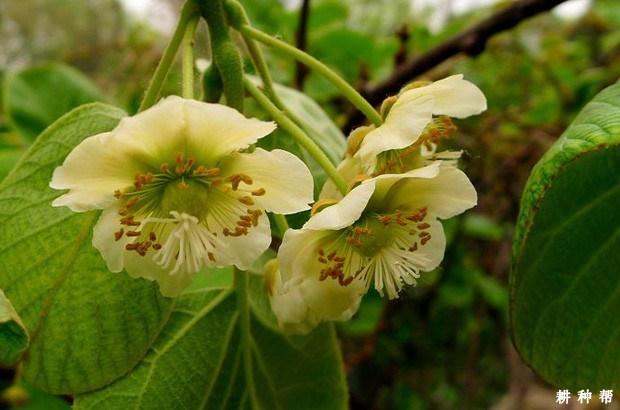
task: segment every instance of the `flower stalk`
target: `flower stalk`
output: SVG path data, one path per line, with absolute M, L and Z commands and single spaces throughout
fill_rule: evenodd
M 138 111 L 143 111 L 155 104 L 162 86 L 166 79 L 172 65 L 175 57 L 185 35 L 187 27 L 191 22 L 197 18 L 198 14 L 198 10 L 194 0 L 187 0 L 182 9 L 178 24 L 168 45 L 165 50 L 146 91 Z
M 317 144 L 298 126 L 273 104 L 264 93 L 259 90 L 246 76 L 243 81 L 246 89 L 252 96 L 269 114 L 281 127 L 285 130 L 304 148 L 308 151 L 334 183 L 339 191 L 344 195 L 347 190 L 347 185 L 327 156 Z
M 315 58 L 304 52 L 274 37 L 268 35 L 246 24 L 236 27 L 243 36 L 253 38 L 282 52 L 296 59 L 322 75 L 344 94 L 344 96 L 354 105 L 376 126 L 380 126 L 382 122 L 381 116 L 355 89 L 328 67 Z

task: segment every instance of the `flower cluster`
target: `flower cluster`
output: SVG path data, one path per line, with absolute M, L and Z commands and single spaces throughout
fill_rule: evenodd
M 455 129 L 450 117 L 462 118 L 480 113 L 486 109 L 486 99 L 477 87 L 457 75 L 432 83 L 417 83 L 405 89 L 397 96 L 386 100 L 382 108 L 383 124 L 378 127 L 364 127 L 356 129 L 349 138 L 349 148 L 338 170 L 349 185 L 349 191 L 343 196 L 330 181 L 325 186 L 309 220 L 301 229 L 286 231 L 278 256 L 278 266 L 272 266 L 267 271 L 272 307 L 280 324 L 285 330 L 302 333 L 309 331 L 323 320 L 348 320 L 356 311 L 362 297 L 372 285 L 380 294 L 395 299 L 405 284 L 414 285 L 421 272 L 434 270 L 443 258 L 446 242 L 440 219 L 450 218 L 474 206 L 477 201 L 476 191 L 466 175 L 454 166 L 460 152 L 434 152 L 440 139 L 449 137 Z
M 247 118 L 232 108 L 173 96 L 134 116 L 123 119 L 113 131 L 89 137 L 77 146 L 54 173 L 49 186 L 67 191 L 52 202 L 54 206 L 65 206 L 76 212 L 103 210 L 93 232 L 93 243 L 114 273 L 124 269 L 132 276 L 158 281 L 162 295 L 175 296 L 183 292 L 196 273 L 206 268 L 232 265 L 245 270 L 270 246 L 271 231 L 266 212 L 289 214 L 309 209 L 313 199 L 313 178 L 304 163 L 288 151 L 251 148 L 254 143 L 274 130 L 275 124 Z M 414 83 L 384 103 L 381 111 L 383 122 L 380 126 L 359 127 L 348 139 L 348 149 L 337 170 L 348 185 L 347 192 L 341 192 L 328 180 L 312 210 L 312 215 L 302 228 L 286 230 L 276 261 L 267 265 L 265 276 L 274 313 L 284 330 L 305 333 L 323 321 L 348 319 L 356 312 L 362 296 L 373 286 L 381 295 L 396 299 L 404 285 L 415 285 L 420 273 L 435 269 L 443 258 L 446 242 L 440 219 L 450 218 L 476 205 L 477 193 L 465 174 L 455 167 L 460 152 L 436 152 L 437 143 L 456 131 L 450 117 L 463 118 L 486 110 L 486 101 L 481 91 L 458 75 L 432 83 Z
M 132 117 L 127 117 L 112 131 L 87 138 L 70 153 L 63 164 L 55 170 L 50 184 L 52 188 L 70 190 L 53 201 L 53 206 L 66 206 L 77 212 L 104 209 L 93 232 L 93 243 L 106 261 L 108 269 L 115 272 L 125 269 L 130 275 L 158 281 L 162 295 L 177 296 L 188 286 L 195 273 L 206 267 L 220 267 L 233 265 L 246 270 L 267 248 L 271 241 L 271 230 L 265 211 L 287 214 L 308 209 L 313 199 L 313 179 L 305 164 L 291 153 L 281 150 L 267 151 L 257 148 L 250 152 L 246 148 L 275 129 L 275 124 L 247 118 L 233 108 L 170 96 L 151 108 Z

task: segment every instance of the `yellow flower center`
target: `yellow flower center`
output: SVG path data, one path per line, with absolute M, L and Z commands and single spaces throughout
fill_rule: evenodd
M 248 175 L 241 173 L 222 177 L 220 168 L 214 167 L 210 168 L 197 164 L 193 156 L 185 160 L 183 154 L 176 153 L 174 168 L 167 163 L 160 164 L 159 172 L 136 173 L 132 187 L 123 191 L 118 190 L 113 193 L 119 201 L 119 220 L 121 227 L 114 235 L 116 241 L 124 237 L 132 238 L 132 243 L 126 244 L 126 250 L 135 251 L 144 257 L 150 248 L 159 251 L 165 244 L 167 238 L 161 238 L 161 226 L 155 231 L 143 232 L 141 224 L 150 222 L 179 224 L 182 218 L 169 218 L 170 214 L 184 215 L 183 223 L 190 227 L 190 216 L 192 224 L 203 224 L 208 228 L 206 221 L 210 211 L 219 224 L 225 226 L 220 232 L 211 232 L 215 237 L 219 233 L 225 236 L 238 236 L 247 235 L 249 228 L 257 226 L 262 210 L 253 208 L 255 204 L 254 197 L 260 197 L 266 193 L 265 188 L 253 186 L 253 179 Z M 209 253 L 209 259 L 214 260 L 213 255 Z

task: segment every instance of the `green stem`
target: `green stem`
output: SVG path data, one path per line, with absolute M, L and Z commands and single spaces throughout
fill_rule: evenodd
M 289 226 L 285 216 L 281 214 L 272 214 L 274 220 L 282 236 L 283 236 L 285 232 L 289 229 Z
M 380 126 L 382 122 L 381 116 L 355 89 L 329 68 L 318 60 L 306 53 L 274 37 L 268 35 L 248 25 L 241 25 L 238 29 L 242 35 L 253 38 L 282 52 L 289 55 L 320 73 L 322 75 L 335 86 L 376 126 Z
M 182 88 L 183 98 L 190 99 L 194 99 L 194 55 L 193 51 L 194 45 L 194 35 L 198 22 L 198 18 L 195 18 L 187 24 L 183 40 L 182 78 Z
M 242 58 L 237 47 L 230 37 L 227 16 L 222 0 L 205 0 L 199 2 L 201 16 L 206 20 L 208 26 L 211 44 L 211 49 L 214 63 L 218 69 L 222 79 L 223 91 L 226 98 L 226 104 L 231 107 L 243 113 L 244 98 Z
M 256 387 L 254 381 L 253 366 L 251 350 L 250 315 L 248 290 L 249 284 L 248 273 L 235 268 L 234 271 L 234 285 L 235 293 L 239 315 L 239 319 L 241 343 L 243 350 L 243 358 L 246 382 L 250 400 L 250 407 L 253 409 L 260 409 Z
M 166 79 L 180 45 L 184 37 L 188 24 L 197 17 L 198 13 L 194 0 L 187 0 L 182 8 L 180 18 L 174 33 L 157 67 L 145 94 L 138 111 L 143 111 L 155 104 L 162 86 Z
M 347 185 L 330 160 L 319 146 L 296 124 L 281 111 L 245 76 L 244 81 L 245 88 L 252 96 L 269 114 L 273 119 L 297 141 L 313 157 L 334 183 L 342 194 L 345 195 L 347 191 Z

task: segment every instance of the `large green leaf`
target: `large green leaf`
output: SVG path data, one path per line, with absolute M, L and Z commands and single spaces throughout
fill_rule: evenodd
M 2 290 L 0 290 L 0 366 L 9 366 L 14 364 L 19 356 L 25 349 L 28 343 L 28 334 L 19 316 Z
M 261 276 L 243 272 L 235 288 L 218 286 L 189 292 L 179 298 L 167 325 L 147 356 L 133 371 L 107 388 L 76 397 L 74 410 L 159 409 L 256 409 L 285 410 L 346 409 L 347 397 L 340 355 L 332 326 L 324 324 L 307 336 L 285 336 L 277 332 L 272 313 L 269 321 L 268 303 Z
M 70 150 L 87 136 L 111 130 L 125 113 L 116 108 L 96 103 L 78 108 L 60 119 L 43 133 L 0 186 L 0 285 L 22 319 L 31 337 L 30 345 L 23 357 L 25 379 L 40 388 L 53 393 L 73 393 L 98 388 L 126 373 L 140 360 L 160 331 L 171 309 L 169 300 L 160 296 L 156 284 L 131 278 L 124 273 L 109 273 L 101 256 L 91 245 L 92 231 L 99 212 L 75 213 L 65 208 L 52 208 L 51 201 L 62 193 L 48 187 L 53 170 L 60 165 Z
M 514 343 L 523 358 L 546 380 L 562 388 L 575 389 L 620 389 L 620 269 L 620 132 L 620 84 L 615 84 L 599 94 L 586 106 L 563 135 L 535 167 L 526 185 L 513 244 L 513 271 L 511 277 L 511 332 Z
M 86 103 L 104 100 L 92 81 L 78 71 L 62 63 L 54 62 L 28 68 L 22 71 L 6 75 L 3 93 L 5 114 L 10 125 L 27 139 L 32 140 L 57 119 L 74 108 Z

